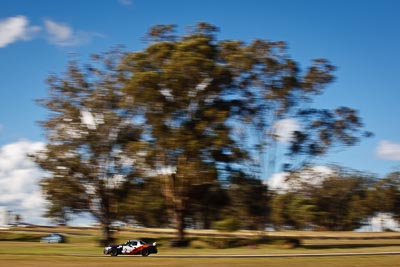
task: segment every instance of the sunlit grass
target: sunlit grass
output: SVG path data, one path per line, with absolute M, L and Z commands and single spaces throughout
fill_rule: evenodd
M 160 256 L 173 255 L 262 255 L 336 253 L 351 253 L 400 252 L 400 240 L 395 233 L 389 233 L 393 236 L 383 236 L 367 233 L 355 236 L 351 233 L 335 233 L 331 232 L 317 233 L 298 232 L 298 236 L 313 235 L 315 236 L 303 239 L 302 246 L 290 249 L 283 247 L 281 243 L 272 241 L 265 244 L 232 248 L 216 249 L 208 246 L 204 240 L 219 238 L 214 232 L 210 233 L 199 231 L 199 235 L 195 237 L 195 233 L 190 233 L 193 239 L 191 248 L 173 248 L 169 247 L 169 241 L 173 236 L 173 231 L 167 230 L 158 232 L 153 229 L 137 229 L 133 230 L 127 229 L 117 233 L 118 242 L 123 242 L 128 239 L 143 238 L 157 241 L 159 248 L 159 254 L 147 257 L 135 256 L 127 256 L 111 257 L 102 255 L 104 249 L 97 244 L 100 231 L 96 229 L 62 228 L 38 228 L 36 229 L 16 229 L 0 231 L 0 255 L 0 266 L 12 267 L 17 266 L 31 267 L 42 266 L 83 266 L 87 267 L 96 266 L 125 266 L 134 264 L 142 267 L 153 266 L 172 266 L 176 267 L 185 266 L 195 267 L 200 266 L 214 267 L 229 266 L 277 266 L 281 267 L 290 266 L 312 267 L 331 266 L 335 267 L 360 266 L 370 267 L 375 266 L 399 266 L 400 255 L 335 257 L 279 258 L 206 258 L 189 259 L 185 258 L 164 258 Z M 48 234 L 50 232 L 61 232 L 67 236 L 68 243 L 62 244 L 55 244 L 39 243 L 40 237 Z M 247 236 L 246 234 L 255 236 L 261 233 L 253 232 L 240 232 L 235 234 L 239 237 Z M 295 236 L 293 231 L 287 236 Z M 318 234 L 326 237 L 318 239 Z
M 202 266 L 213 267 L 229 266 L 238 267 L 244 266 L 248 267 L 257 266 L 283 267 L 287 266 L 294 267 L 322 267 L 326 266 L 335 267 L 348 267 L 352 266 L 375 267 L 398 266 L 400 258 L 400 256 L 377 256 L 351 257 L 295 258 L 271 258 L 263 259 L 259 258 L 253 259 L 244 258 L 234 259 L 162 259 L 155 257 L 148 257 L 146 258 L 138 256 L 133 259 L 130 257 L 106 257 L 96 258 L 63 256 L 65 257 L 49 256 L 6 256 L 0 255 L 0 266 L 14 267 L 15 266 L 26 266 L 30 267 L 43 266 L 53 266 L 57 267 L 62 266 L 83 266 L 87 267 L 98 266 L 113 266 L 115 267 L 124 266 L 124 267 L 133 265 L 147 267 L 153 266 L 178 267 L 198 267 Z
M 400 240 L 371 240 L 362 242 L 354 240 L 347 240 L 346 245 L 344 240 L 332 240 L 328 243 L 324 240 L 313 240 L 307 242 L 301 247 L 291 249 L 285 248 L 277 244 L 271 244 L 222 249 L 208 248 L 173 248 L 169 247 L 168 243 L 161 243 L 159 247 L 159 255 L 200 255 L 204 254 L 213 255 L 263 255 L 268 254 L 275 255 L 279 254 L 318 253 L 335 253 L 358 252 L 366 253 L 375 252 L 396 252 L 400 251 Z M 0 241 L 0 254 L 3 255 L 9 254 L 14 255 L 80 255 L 93 256 L 102 255 L 104 249 L 88 237 L 87 242 L 71 242 L 64 244 L 51 244 L 36 242 L 26 242 L 4 241 Z M 156 257 L 158 255 L 150 255 Z
M 334 246 L 325 248 L 315 248 L 306 245 L 295 249 L 285 249 L 275 245 L 263 245 L 255 247 L 245 247 L 221 249 L 205 248 L 200 249 L 192 248 L 171 248 L 166 245 L 159 247 L 159 255 L 200 255 L 204 254 L 215 255 L 237 254 L 242 255 L 261 255 L 270 254 L 274 255 L 281 254 L 316 253 L 335 253 L 358 252 L 368 253 L 373 252 L 396 252 L 400 251 L 400 245 L 380 243 L 382 244 L 374 246 L 371 244 L 367 245 L 369 246 L 339 247 Z M 25 255 L 89 255 L 91 256 L 102 255 L 103 249 L 93 242 L 86 243 L 60 244 L 49 244 L 26 242 L 4 242 L 0 242 L 0 254 Z

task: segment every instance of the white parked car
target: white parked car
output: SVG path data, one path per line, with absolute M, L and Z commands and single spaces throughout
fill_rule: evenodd
M 43 237 L 39 240 L 43 243 L 65 243 L 66 241 L 66 240 L 65 236 L 59 233 L 50 233 L 52 234 Z

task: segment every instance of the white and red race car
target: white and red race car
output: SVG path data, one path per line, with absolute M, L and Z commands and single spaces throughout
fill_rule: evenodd
M 141 240 L 128 240 L 126 243 L 118 245 L 111 245 L 104 248 L 104 254 L 109 254 L 112 256 L 118 256 L 119 254 L 126 255 L 138 255 L 147 256 L 151 254 L 156 254 L 158 251 L 156 246 L 156 242 L 150 245 L 145 242 Z

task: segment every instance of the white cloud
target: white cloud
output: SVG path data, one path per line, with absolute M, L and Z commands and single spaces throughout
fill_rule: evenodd
M 283 143 L 287 143 L 291 141 L 293 137 L 293 132 L 298 130 L 300 129 L 300 125 L 299 124 L 295 119 L 289 119 L 283 119 L 276 122 L 273 127 L 274 129 L 274 133 L 278 141 Z
M 41 217 L 45 211 L 45 200 L 41 192 L 39 185 L 40 179 L 44 176 L 44 172 L 31 160 L 29 159 L 28 155 L 36 152 L 44 148 L 45 144 L 41 142 L 19 141 L 14 143 L 8 144 L 0 147 L 0 205 L 15 214 L 20 214 L 25 222 L 39 224 L 47 223 L 47 220 Z
M 385 140 L 384 140 L 380 142 L 376 150 L 376 154 L 379 158 L 383 159 L 396 161 L 400 161 L 400 144 Z
M 386 230 L 387 229 L 389 229 L 393 231 L 400 231 L 400 225 L 398 221 L 394 218 L 393 214 L 387 213 L 380 213 L 376 214 L 368 220 L 368 224 L 356 230 L 356 231 L 363 232 L 382 232 Z
M 48 41 L 53 44 L 61 46 L 76 46 L 84 44 L 89 43 L 94 36 L 98 36 L 98 34 L 80 31 L 76 31 L 72 28 L 66 24 L 61 23 L 48 19 L 44 20 L 44 22 L 46 31 L 48 35 Z
M 1 20 L 0 21 L 0 48 L 5 47 L 10 44 L 22 40 L 28 40 L 32 38 L 34 34 L 40 30 L 40 27 L 36 26 L 29 26 L 29 20 L 24 16 L 14 16 L 16 17 L 11 17 Z
M 370 220 L 372 231 L 378 231 L 382 232 L 386 229 L 390 229 L 394 231 L 398 231 L 400 230 L 400 226 L 398 222 L 394 219 L 393 214 L 387 213 L 378 213 Z
M 291 189 L 297 188 L 299 186 L 303 183 L 311 184 L 316 185 L 320 184 L 323 180 L 334 172 L 334 170 L 328 167 L 324 166 L 312 166 L 302 171 L 299 175 L 299 180 L 288 180 L 289 173 L 285 172 L 278 173 L 274 174 L 268 179 L 264 182 L 268 185 L 269 189 L 274 190 L 278 192 L 285 192 Z
M 282 191 L 284 192 L 288 190 L 289 189 L 289 185 L 287 181 L 286 180 L 288 176 L 288 173 L 284 172 L 280 172 L 282 173 L 276 173 L 271 176 L 266 182 L 266 185 L 267 183 L 269 189 L 281 192 Z
M 75 30 L 66 24 L 60 23 L 46 18 L 44 21 L 45 36 L 50 43 L 60 46 L 76 46 L 89 43 L 93 37 L 102 36 L 96 33 L 80 31 Z M 36 33 L 40 31 L 42 27 L 30 25 L 27 17 L 20 15 L 18 16 L 10 17 L 0 20 L 0 48 L 5 47 L 12 43 L 23 40 L 30 40 L 34 37 Z

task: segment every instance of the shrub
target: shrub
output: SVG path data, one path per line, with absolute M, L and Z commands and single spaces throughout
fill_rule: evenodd
M 225 219 L 220 221 L 214 222 L 212 228 L 221 231 L 229 231 L 231 232 L 236 231 L 240 229 L 240 222 L 237 218 L 233 217 L 229 217 Z
M 200 240 L 194 240 L 190 242 L 190 247 L 198 249 L 209 248 L 210 248 L 209 242 L 208 244 L 206 241 Z
M 276 246 L 277 245 L 282 248 L 287 248 L 291 249 L 292 248 L 296 248 L 300 246 L 301 246 L 301 240 L 297 238 L 287 238 L 283 239 L 276 240 L 273 242 Z

